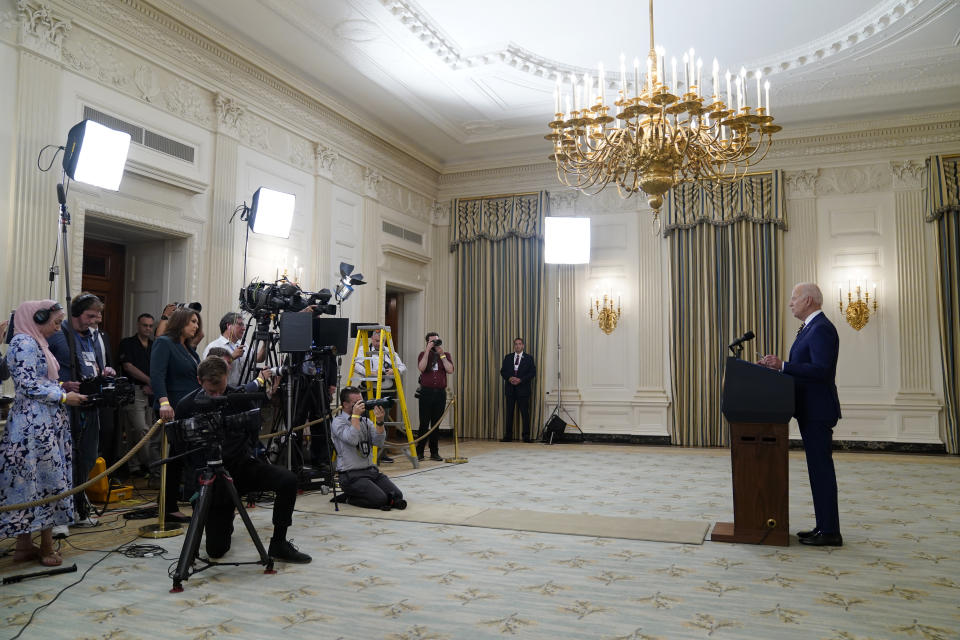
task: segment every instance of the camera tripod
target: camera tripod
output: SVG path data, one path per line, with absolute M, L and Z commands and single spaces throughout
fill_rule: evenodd
M 242 503 L 232 478 L 224 466 L 218 454 L 215 460 L 208 460 L 206 465 L 198 470 L 200 490 L 183 544 L 176 568 L 171 576 L 173 583 L 170 593 L 178 593 L 183 591 L 182 583 L 192 575 L 213 566 L 224 565 L 232 565 L 261 564 L 265 566 L 264 573 L 274 574 L 273 563 L 261 541 Z M 214 487 L 218 480 L 225 487 L 249 534 L 260 556 L 259 562 L 214 562 L 207 559 L 200 560 L 205 565 L 198 569 L 193 569 L 194 562 L 198 559 L 199 546 L 212 502 Z
M 258 366 L 257 355 L 262 347 L 265 352 L 265 359 L 261 367 L 270 368 L 279 366 L 276 348 L 279 338 L 278 332 L 270 329 L 271 315 L 257 315 L 248 322 L 240 344 L 246 344 L 246 338 L 251 326 L 255 321 L 255 326 L 250 347 L 243 356 L 240 379 L 241 386 L 256 377 L 261 366 Z

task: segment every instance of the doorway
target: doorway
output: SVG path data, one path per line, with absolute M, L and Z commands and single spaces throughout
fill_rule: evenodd
M 124 245 L 105 241 L 85 238 L 83 256 L 81 289 L 85 291 L 97 295 L 104 304 L 100 329 L 108 339 L 108 361 L 114 362 L 113 356 L 117 353 L 119 342 L 122 337 L 126 250 Z

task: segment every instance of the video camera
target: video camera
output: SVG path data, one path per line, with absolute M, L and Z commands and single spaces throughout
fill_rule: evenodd
M 202 312 L 202 304 L 199 302 L 188 302 L 190 303 L 173 302 L 172 304 L 176 306 L 177 309 L 182 309 L 186 308 L 200 313 Z
M 79 393 L 87 396 L 87 402 L 82 406 L 87 407 L 118 407 L 132 403 L 135 398 L 135 386 L 127 377 L 101 376 L 87 378 L 80 381 Z
M 241 308 L 254 315 L 264 315 L 277 314 L 284 311 L 301 311 L 309 306 L 314 306 L 318 314 L 336 315 L 337 311 L 336 305 L 328 304 L 332 294 L 327 288 L 316 292 L 303 291 L 300 286 L 284 279 L 272 283 L 257 281 L 253 281 L 241 290 L 239 298 Z
M 167 427 L 176 447 L 182 450 L 200 447 L 219 451 L 226 437 L 235 436 L 242 438 L 253 438 L 259 433 L 262 421 L 259 408 L 224 415 L 224 411 L 228 406 L 265 400 L 266 395 L 262 393 L 236 393 L 214 397 L 199 395 L 193 401 L 198 413 L 190 417 L 168 423 Z

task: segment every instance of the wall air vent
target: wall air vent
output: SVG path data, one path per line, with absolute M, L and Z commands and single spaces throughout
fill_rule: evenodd
M 412 243 L 422 246 L 423 242 L 423 235 L 398 225 L 383 221 L 382 224 L 382 228 L 383 232 Z
M 92 120 L 113 129 L 129 133 L 132 143 L 149 148 L 164 154 L 194 164 L 195 148 L 191 146 L 169 138 L 140 126 L 99 111 L 86 105 L 83 111 L 83 118 Z

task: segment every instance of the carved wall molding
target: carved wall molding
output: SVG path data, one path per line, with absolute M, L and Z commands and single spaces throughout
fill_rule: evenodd
M 65 35 L 72 27 L 71 21 L 54 12 L 44 3 L 33 0 L 18 0 L 17 9 L 20 20 L 20 39 L 23 46 L 37 53 L 60 61 L 62 47 Z
M 316 142 L 315 147 L 315 153 L 317 172 L 320 175 L 328 179 L 333 179 L 333 167 L 339 157 L 339 153 L 335 150 Z
M 364 192 L 366 196 L 377 199 L 378 195 L 377 191 L 380 184 L 383 179 L 382 175 L 375 170 L 369 168 L 365 170 L 363 178 L 364 184 Z
M 559 215 L 565 213 L 572 213 L 579 198 L 581 192 L 574 190 L 565 191 L 557 190 L 549 192 L 550 215 Z
M 371 163 L 382 168 L 419 193 L 429 193 L 435 190 L 438 173 L 417 157 L 389 143 L 380 135 L 357 124 L 328 106 L 336 102 L 303 82 L 282 66 L 245 46 L 178 4 L 165 0 L 49 0 L 73 13 L 74 21 L 93 22 L 123 39 L 126 47 L 157 59 L 166 59 L 170 67 L 197 82 L 212 94 L 229 93 L 242 96 L 248 111 L 311 140 L 321 140 L 360 162 Z M 228 50 L 218 42 L 231 42 L 231 48 L 240 54 Z
M 892 189 L 892 175 L 889 165 L 876 164 L 872 165 L 851 166 L 820 169 L 815 182 L 816 196 L 875 192 Z
M 785 172 L 785 178 L 787 189 L 787 199 L 811 198 L 816 196 L 816 182 L 819 176 L 819 170 L 815 169 L 809 170 L 805 169 L 800 171 Z
M 449 226 L 450 222 L 450 201 L 433 201 L 430 208 L 430 223 L 436 226 Z
M 910 159 L 902 161 L 891 161 L 890 165 L 893 175 L 893 186 L 895 190 L 905 190 L 922 189 L 925 183 L 926 173 L 925 161 L 921 160 Z

